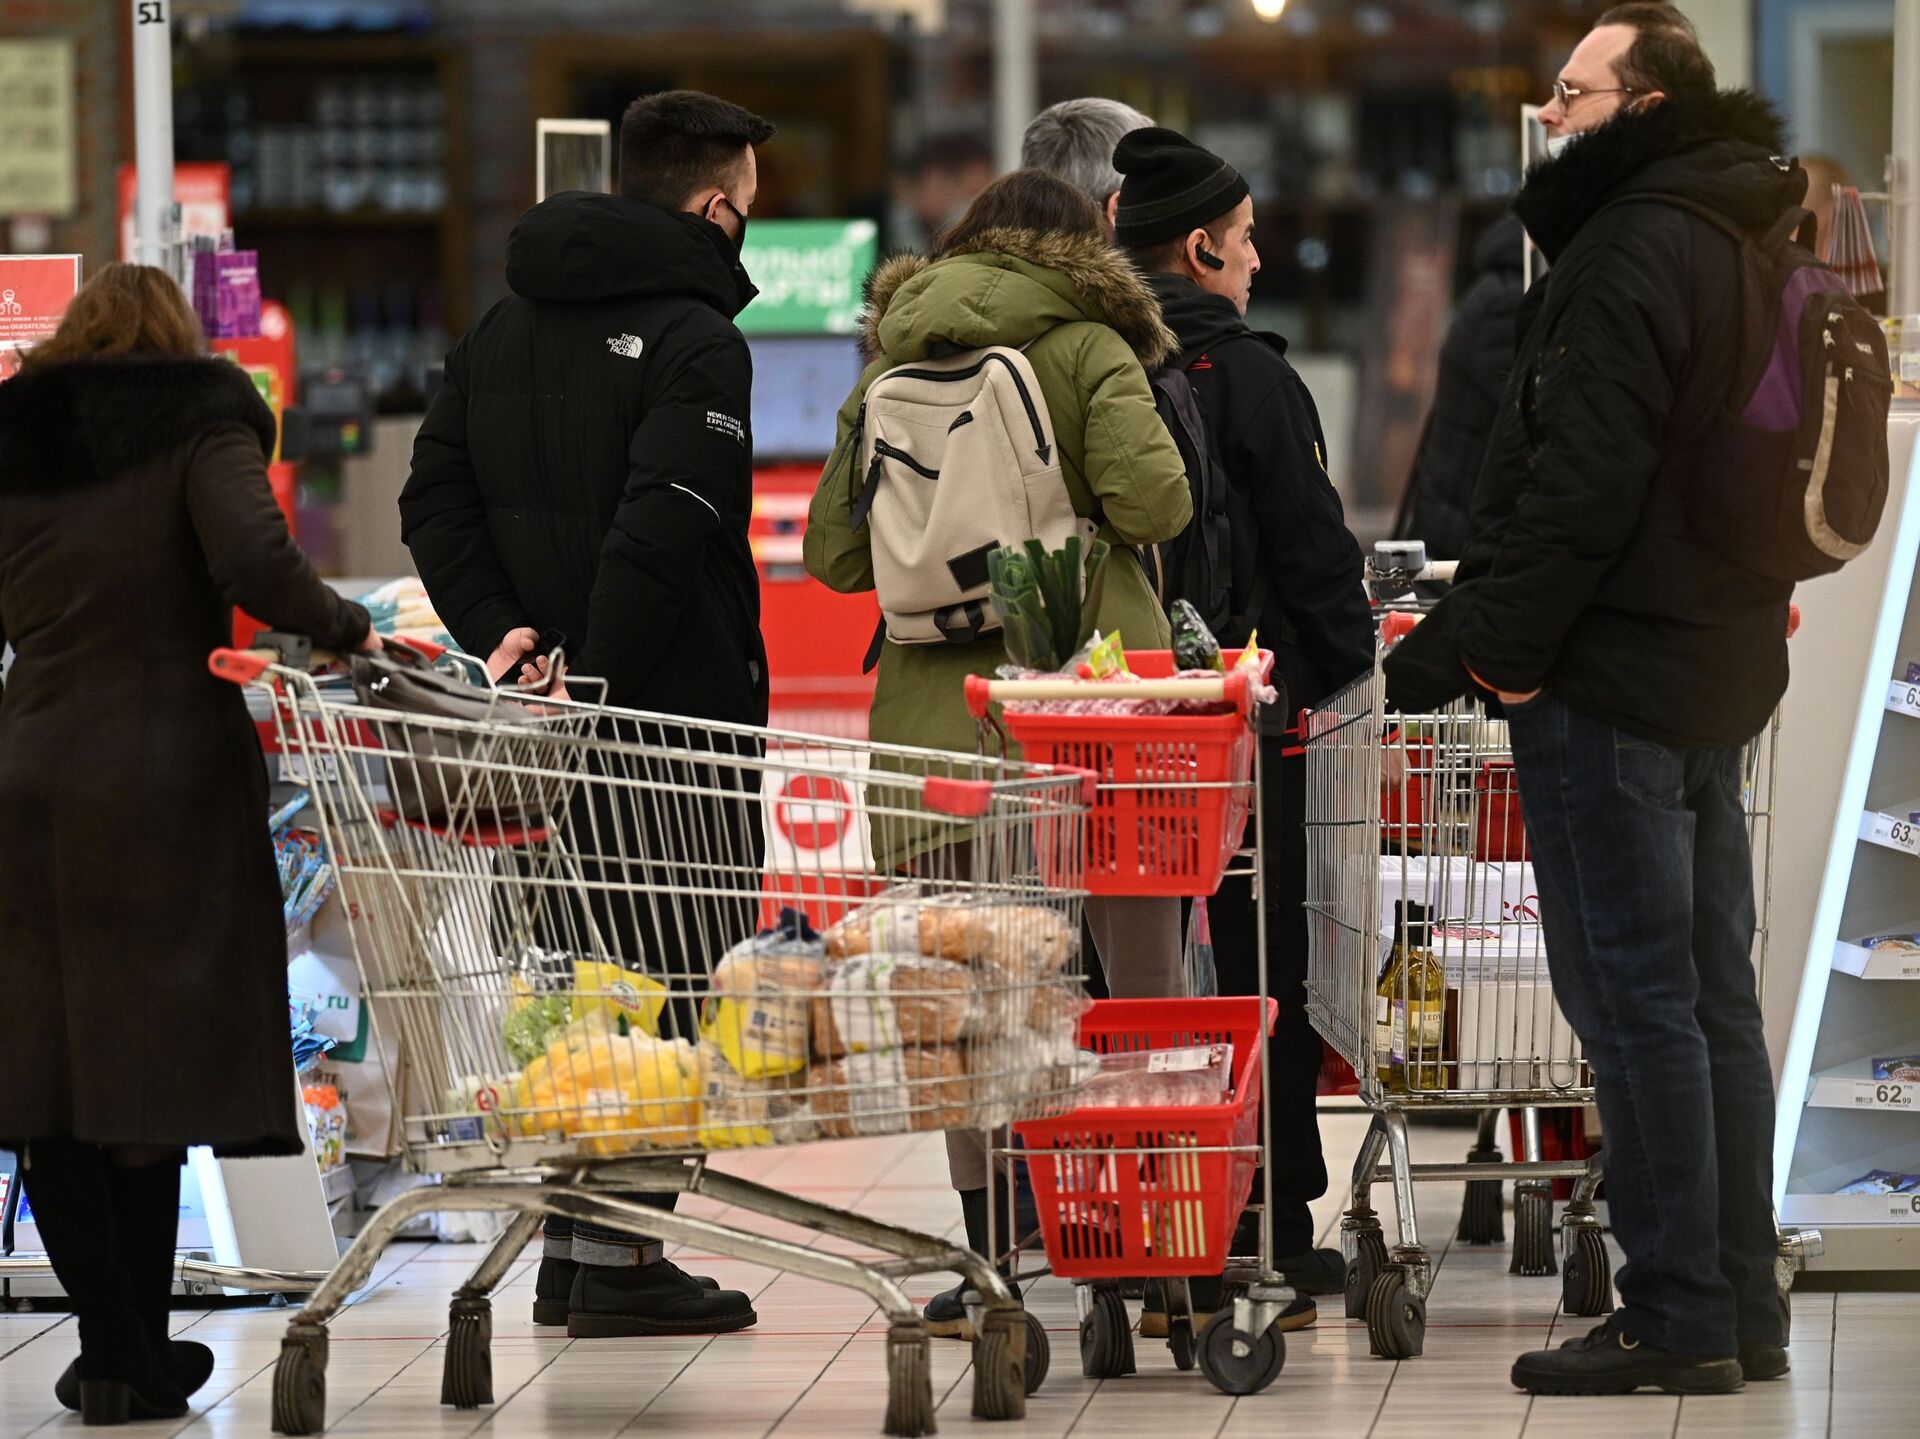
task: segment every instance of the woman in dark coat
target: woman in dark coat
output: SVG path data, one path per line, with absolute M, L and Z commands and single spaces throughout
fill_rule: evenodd
M 282 898 L 267 830 L 268 786 L 242 692 L 208 673 L 207 655 L 229 638 L 231 605 L 331 648 L 377 648 L 365 611 L 331 593 L 292 542 L 266 479 L 276 422 L 246 375 L 228 360 L 205 357 L 199 328 L 177 285 L 157 268 L 109 264 L 75 297 L 59 329 L 0 390 L 0 633 L 16 650 L 0 709 L 0 1115 L 0 1141 L 16 1151 L 50 1259 L 77 1313 L 82 1354 L 58 1391 L 90 1424 L 179 1415 L 212 1368 L 209 1350 L 166 1341 L 183 1150 L 202 1143 L 227 1156 L 293 1154 L 303 1148 L 288 1035 Z

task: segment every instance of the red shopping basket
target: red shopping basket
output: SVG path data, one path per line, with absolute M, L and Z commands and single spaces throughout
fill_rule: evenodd
M 1084 889 L 1092 895 L 1203 896 L 1215 893 L 1246 826 L 1255 739 L 1248 672 L 1236 669 L 1240 651 L 1228 651 L 1227 693 L 1232 712 L 1206 715 L 1080 715 L 1005 713 L 1004 725 L 1029 762 L 1084 769 L 1099 775 L 1100 783 L 1088 822 Z M 1177 677 L 1172 651 L 1129 651 L 1127 665 L 1142 680 Z M 975 717 L 986 714 L 988 681 L 974 677 L 966 685 Z M 1262 650 L 1250 679 L 1264 686 L 1274 665 L 1272 653 Z
M 1233 1045 L 1231 1099 L 1218 1105 L 1078 1109 L 1061 1116 L 1018 1124 L 1049 1262 L 1054 1274 L 1071 1279 L 1206 1275 L 1223 1271 L 1231 1239 L 1250 1192 L 1260 1139 L 1260 1040 L 1272 1029 L 1279 1005 L 1269 998 L 1263 1022 L 1257 996 L 1183 1000 L 1159 999 L 1096 1001 L 1079 1023 L 1079 1044 L 1100 1054 L 1221 1043 Z

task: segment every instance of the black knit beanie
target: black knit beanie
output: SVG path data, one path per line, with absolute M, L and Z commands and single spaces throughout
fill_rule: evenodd
M 1114 154 L 1114 168 L 1124 176 L 1116 214 L 1115 239 L 1121 248 L 1142 248 L 1180 238 L 1229 214 L 1250 192 L 1246 181 L 1232 165 L 1169 128 L 1151 127 L 1131 131 L 1121 139 Z

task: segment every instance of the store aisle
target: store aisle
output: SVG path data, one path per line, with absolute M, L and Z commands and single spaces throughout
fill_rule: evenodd
M 1508 1277 L 1506 1248 L 1475 1250 L 1447 1243 L 1461 1201 L 1458 1186 L 1421 1188 L 1428 1240 L 1442 1246 L 1424 1357 L 1399 1365 L 1369 1358 L 1364 1327 L 1342 1319 L 1339 1299 L 1324 1301 L 1319 1328 L 1289 1337 L 1287 1368 L 1267 1394 L 1237 1401 L 1218 1395 L 1196 1374 L 1177 1373 L 1163 1345 L 1139 1343 L 1140 1374 L 1104 1384 L 1079 1377 L 1071 1290 L 1044 1280 L 1030 1300 L 1052 1331 L 1056 1364 L 1024 1423 L 987 1429 L 969 1418 L 968 1347 L 935 1341 L 934 1376 L 944 1434 L 991 1433 L 1009 1439 L 1264 1439 L 1280 1431 L 1323 1439 L 1518 1439 L 1864 1434 L 1909 1429 L 1920 1406 L 1920 1367 L 1912 1363 L 1911 1335 L 1920 1324 L 1920 1295 L 1798 1296 L 1791 1379 L 1712 1399 L 1528 1400 L 1506 1380 L 1512 1355 L 1589 1323 L 1559 1318 L 1557 1281 Z M 480 1436 L 497 1439 L 648 1434 L 705 1439 L 831 1439 L 878 1434 L 884 1400 L 883 1327 L 863 1298 L 721 1260 L 693 1259 L 694 1267 L 754 1293 L 763 1320 L 756 1331 L 712 1339 L 577 1342 L 530 1324 L 532 1258 L 517 1267 L 495 1310 L 495 1407 L 463 1414 L 438 1406 L 446 1298 L 479 1252 L 469 1247 L 409 1244 L 391 1250 L 369 1291 L 336 1322 L 328 1374 L 330 1433 L 337 1436 Z M 958 1226 L 939 1141 L 866 1141 L 742 1156 L 730 1168 L 903 1223 Z M 272 1373 L 285 1311 L 177 1312 L 177 1329 L 214 1346 L 220 1366 L 190 1419 L 135 1431 L 267 1439 Z M 51 1401 L 52 1381 L 72 1354 L 71 1323 L 60 1315 L 0 1315 L 0 1439 L 80 1431 Z M 1344 1111 L 1325 1119 L 1329 1154 L 1351 1156 L 1364 1127 L 1364 1115 Z M 1466 1130 L 1415 1130 L 1417 1158 L 1451 1157 L 1470 1142 Z M 1318 1209 L 1328 1235 L 1336 1231 L 1340 1198 L 1331 1195 Z M 926 1280 L 910 1291 L 923 1298 L 940 1285 Z

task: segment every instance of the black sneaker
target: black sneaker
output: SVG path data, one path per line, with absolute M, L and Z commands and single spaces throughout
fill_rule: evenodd
M 949 1338 L 971 1341 L 976 1335 L 963 1299 L 968 1286 L 964 1280 L 952 1288 L 936 1295 L 926 1303 L 924 1313 L 930 1337 Z
M 746 1293 L 709 1288 L 665 1260 L 629 1267 L 579 1266 L 569 1303 L 568 1334 L 574 1338 L 618 1338 L 642 1336 L 727 1333 L 756 1325 L 758 1318 Z
M 1335 1249 L 1313 1249 L 1300 1254 L 1279 1259 L 1277 1265 L 1287 1282 L 1298 1294 L 1313 1296 L 1345 1294 L 1346 1263 L 1342 1253 Z
M 1739 1356 L 1739 1363 L 1744 1378 L 1750 1382 L 1770 1381 L 1784 1377 L 1790 1372 L 1791 1366 L 1787 1349 L 1780 1346 L 1742 1346 Z
M 580 1266 L 574 1260 L 544 1256 L 536 1276 L 533 1323 L 540 1326 L 565 1327 L 569 1322 L 572 1288 Z M 721 1288 L 717 1280 L 704 1276 L 689 1276 L 695 1284 L 712 1292 Z
M 1537 1395 L 1614 1395 L 1630 1393 L 1642 1387 L 1653 1387 L 1670 1394 L 1699 1395 L 1733 1393 L 1745 1383 L 1738 1359 L 1673 1354 L 1636 1342 L 1607 1322 L 1555 1349 L 1524 1354 L 1514 1364 L 1511 1375 L 1514 1386 Z

